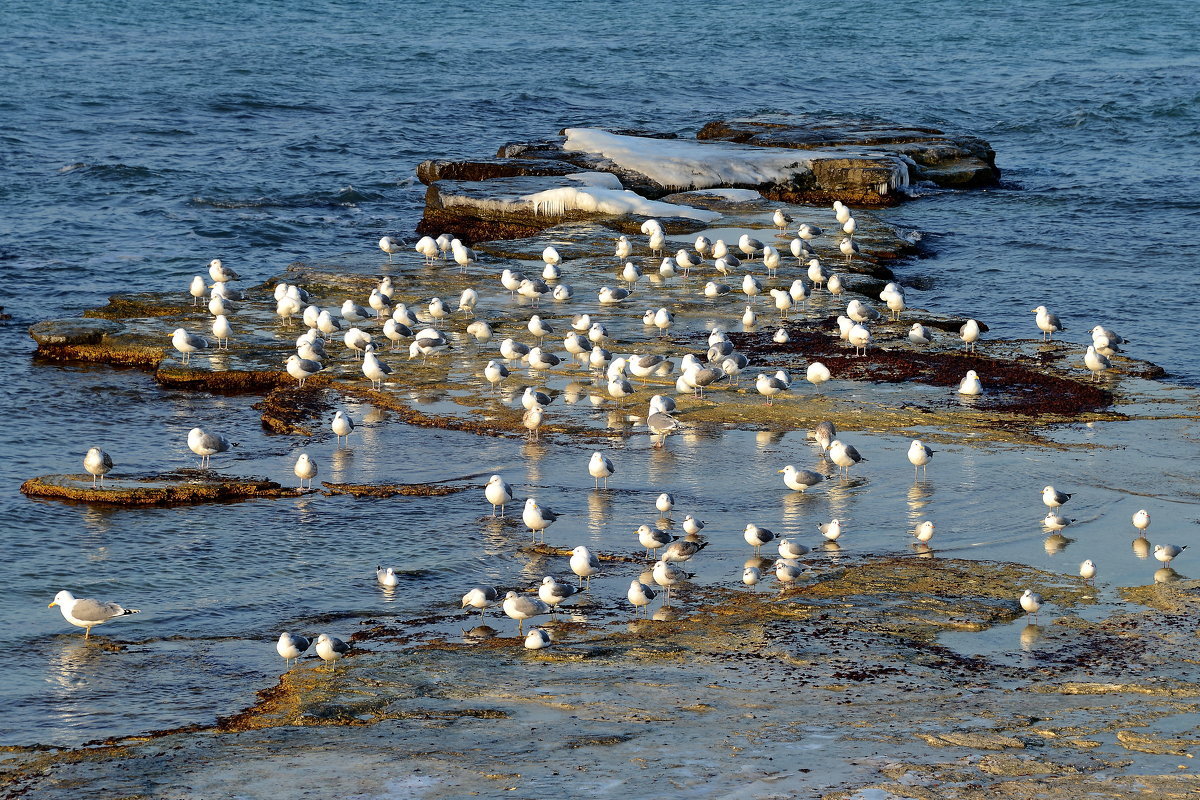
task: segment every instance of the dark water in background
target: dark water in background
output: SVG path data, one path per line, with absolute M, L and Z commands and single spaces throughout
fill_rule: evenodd
M 318 516 L 305 502 L 121 513 L 28 502 L 15 489 L 29 475 L 72 470 L 92 440 L 119 441 L 123 467 L 157 469 L 185 459 L 180 437 L 198 419 L 219 419 L 244 442 L 231 470 L 287 476 L 294 443 L 261 435 L 248 401 L 173 393 L 138 372 L 33 366 L 25 327 L 42 318 L 75 314 L 117 291 L 178 289 L 212 257 L 221 256 L 248 277 L 266 279 L 294 260 L 367 261 L 383 233 L 409 235 L 419 217 L 424 192 L 412 172 L 422 158 L 489 154 L 505 141 L 542 137 L 570 124 L 619 125 L 691 132 L 713 117 L 767 111 L 854 112 L 969 131 L 994 144 L 1006 187 L 968 194 L 936 191 L 885 216 L 924 233 L 937 258 L 904 265 L 901 273 L 931 275 L 932 288 L 911 295 L 910 304 L 981 317 L 1001 336 L 1033 336 L 1032 306 L 1045 301 L 1063 317 L 1075 342 L 1100 320 L 1136 341 L 1135 355 L 1160 363 L 1181 383 L 1200 382 L 1200 358 L 1170 330 L 1192 328 L 1200 286 L 1196 173 L 1200 158 L 1200 28 L 1190 2 L 970 4 L 913 1 L 815 5 L 780 14 L 780 5 L 747 2 L 527 4 L 497 11 L 471 3 L 245 4 L 229 2 L 156 4 L 8 0 L 0 9 L 0 301 L 14 317 L 0 328 L 10 422 L 0 430 L 5 588 L 0 603 L 14 649 L 0 654 L 9 699 L 34 704 L 13 718 L 11 742 L 74 741 L 210 717 L 241 706 L 277 664 L 268 644 L 301 601 L 313 597 L 351 618 L 374 612 L 379 599 L 369 568 L 390 557 L 414 570 L 396 602 L 510 575 L 517 564 L 496 541 L 494 557 L 446 566 L 452 543 L 406 542 L 403 530 L 476 529 L 477 509 L 446 520 L 444 506 L 422 501 L 389 505 L 326 499 Z M 153 615 L 112 635 L 156 638 L 129 659 L 194 689 L 163 711 L 122 683 L 128 660 L 81 661 L 47 601 L 66 585 L 115 598 L 155 596 Z M 519 479 L 538 482 L 516 444 L 390 427 L 371 435 L 387 438 L 388 459 L 361 443 L 342 470 L 360 480 L 420 480 L 509 465 Z M 331 586 L 353 587 L 349 599 L 328 597 Z M 459 469 L 430 468 L 432 456 Z M 966 464 L 962 485 L 978 479 Z

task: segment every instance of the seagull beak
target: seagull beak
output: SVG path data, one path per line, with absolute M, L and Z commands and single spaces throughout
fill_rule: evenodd
M 777 469 L 777 473 L 783 473 L 787 470 L 783 469 L 779 469 L 778 471 Z
M 53 601 L 47 605 L 48 608 L 51 608 L 57 605 L 57 601 Z

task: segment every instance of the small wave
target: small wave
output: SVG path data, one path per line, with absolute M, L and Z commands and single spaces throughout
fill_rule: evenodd
M 126 165 L 122 163 L 108 164 L 92 164 L 84 162 L 76 162 L 62 167 L 57 171 L 59 175 L 80 174 L 96 177 L 107 180 L 127 180 L 160 177 L 160 173 L 146 167 Z

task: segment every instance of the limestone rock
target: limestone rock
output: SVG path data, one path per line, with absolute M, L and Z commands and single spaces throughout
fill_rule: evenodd
M 125 326 L 114 321 L 99 319 L 60 319 L 37 322 L 29 328 L 29 334 L 40 347 L 48 347 L 70 345 L 92 345 L 101 343 L 105 336 L 114 335 L 121 332 Z

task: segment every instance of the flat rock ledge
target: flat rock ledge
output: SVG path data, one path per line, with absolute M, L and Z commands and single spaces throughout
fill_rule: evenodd
M 507 143 L 491 158 L 426 160 L 417 167 L 417 178 L 427 185 L 426 210 L 417 232 L 436 235 L 447 231 L 470 241 L 520 238 L 567 221 L 593 220 L 625 231 L 631 217 L 673 217 L 705 221 L 694 207 L 661 207 L 660 198 L 686 190 L 748 190 L 779 203 L 826 203 L 837 200 L 859 207 L 891 206 L 903 200 L 911 183 L 922 182 L 958 189 L 996 185 L 1000 176 L 990 144 L 977 137 L 859 117 L 776 114 L 750 118 L 712 121 L 703 126 L 694 139 L 656 133 L 567 128 L 554 140 Z
M 82 502 L 135 506 L 185 504 L 267 498 L 292 498 L 311 493 L 315 490 L 285 487 L 273 481 L 260 478 L 226 477 L 210 472 L 195 470 L 180 470 L 171 472 L 136 476 L 105 477 L 105 488 L 93 487 L 92 476 L 84 474 L 54 474 L 28 479 L 19 488 L 24 495 Z

